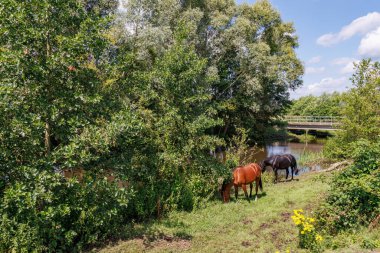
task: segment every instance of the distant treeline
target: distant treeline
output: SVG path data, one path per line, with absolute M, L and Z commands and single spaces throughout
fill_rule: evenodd
M 288 115 L 314 116 L 341 116 L 342 110 L 345 104 L 344 99 L 345 94 L 342 93 L 335 92 L 330 94 L 324 92 L 322 95 L 318 96 L 309 95 L 292 101 L 291 105 L 287 112 Z

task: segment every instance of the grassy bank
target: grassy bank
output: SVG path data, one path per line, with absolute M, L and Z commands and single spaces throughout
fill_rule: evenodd
M 136 224 L 127 231 L 129 239 L 116 243 L 98 251 L 111 253 L 124 252 L 178 252 L 182 251 L 193 252 L 233 252 L 237 251 L 250 252 L 274 252 L 278 250 L 284 251 L 289 248 L 293 251 L 297 250 L 297 230 L 291 221 L 291 217 L 293 209 L 303 208 L 311 215 L 314 208 L 321 200 L 328 188 L 328 184 L 319 180 L 313 180 L 314 175 L 310 174 L 301 176 L 298 181 L 284 182 L 274 185 L 264 184 L 264 192 L 257 202 L 252 201 L 248 203 L 243 197 L 241 189 L 238 202 L 234 200 L 227 204 L 223 204 L 219 201 L 210 202 L 207 207 L 190 213 L 184 212 L 171 213 L 167 218 L 147 224 Z
M 105 253 L 144 252 L 272 252 L 278 251 L 283 252 L 308 252 L 298 248 L 298 232 L 291 219 L 292 210 L 303 208 L 308 216 L 313 216 L 313 211 L 321 202 L 329 187 L 330 174 L 309 173 L 301 176 L 294 181 L 282 182 L 275 185 L 264 183 L 264 192 L 256 202 L 252 201 L 249 203 L 244 199 L 242 190 L 239 191 L 239 198 L 236 202 L 234 198 L 229 204 L 224 204 L 217 200 L 211 202 L 204 208 L 190 212 L 174 212 L 160 221 L 156 221 L 144 224 L 134 224 L 126 228 L 125 234 L 126 239 L 109 245 L 101 249 L 94 249 L 93 252 Z M 337 248 L 326 252 L 374 252 L 362 248 L 368 238 L 375 238 L 380 236 L 380 230 L 368 231 L 368 229 L 359 229 L 358 231 L 334 236 L 329 239 L 330 248 Z M 267 177 L 265 182 L 271 180 Z
M 329 188 L 329 181 L 331 174 L 307 173 L 290 182 L 282 182 L 275 185 L 271 184 L 264 184 L 264 191 L 256 203 L 252 200 L 249 204 L 244 198 L 242 190 L 239 191 L 239 198 L 236 202 L 233 198 L 230 203 L 224 204 L 217 200 L 211 202 L 204 208 L 190 212 L 173 212 L 167 217 L 159 221 L 153 221 L 145 224 L 137 223 L 127 227 L 125 233 L 125 240 L 119 241 L 99 249 L 92 250 L 92 252 L 107 253 L 142 252 L 272 252 L 278 251 L 283 252 L 309 252 L 298 248 L 297 230 L 292 221 L 293 210 L 303 208 L 308 216 L 313 216 L 313 212 L 323 199 Z M 327 238 L 330 250 L 325 252 L 377 252 L 366 248 L 367 241 L 380 240 L 380 229 L 372 230 L 358 228 L 356 232 L 346 233 Z

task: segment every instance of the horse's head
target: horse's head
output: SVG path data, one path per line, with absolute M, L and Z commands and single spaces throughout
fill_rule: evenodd
M 264 162 L 265 161 L 261 161 L 259 164 L 263 173 L 264 172 L 266 171 L 266 166 Z
M 270 157 L 269 157 L 261 161 L 260 164 L 259 164 L 262 170 L 262 172 L 265 172 L 266 171 L 266 167 L 268 166 L 273 167 L 273 156 L 272 156 Z
M 298 175 L 299 174 L 299 170 L 297 166 L 294 170 L 295 175 Z
M 223 202 L 229 202 L 230 194 L 230 190 L 233 184 L 233 182 L 232 181 L 224 180 L 220 191 L 222 199 L 223 199 Z

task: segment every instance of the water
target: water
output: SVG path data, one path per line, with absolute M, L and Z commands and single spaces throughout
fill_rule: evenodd
M 282 154 L 292 154 L 296 159 L 298 161 L 302 154 L 306 152 L 321 152 L 323 148 L 323 144 L 307 144 L 303 143 L 281 142 L 277 142 L 265 146 L 264 148 L 251 148 L 246 159 L 247 162 L 259 162 L 268 157 L 273 155 Z M 298 166 L 300 170 L 300 174 L 311 171 L 317 171 L 323 168 L 319 165 L 315 165 L 310 167 L 304 166 L 298 163 Z M 285 173 L 285 170 L 279 170 L 279 173 Z
M 316 153 L 322 151 L 323 147 L 323 144 L 316 144 L 294 143 L 289 142 L 285 143 L 281 143 L 277 142 L 272 144 L 266 145 L 265 148 L 251 148 L 247 160 L 250 162 L 260 161 L 270 156 L 280 154 L 291 154 L 298 160 L 304 152 L 314 152 Z

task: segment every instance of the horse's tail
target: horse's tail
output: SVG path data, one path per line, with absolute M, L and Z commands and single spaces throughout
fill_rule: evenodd
M 297 175 L 299 171 L 297 164 L 297 162 L 294 156 L 293 155 L 294 165 L 293 163 L 294 169 L 294 170 L 296 174 Z
M 260 176 L 259 183 L 259 187 L 261 191 L 263 191 L 262 180 L 262 179 Z

